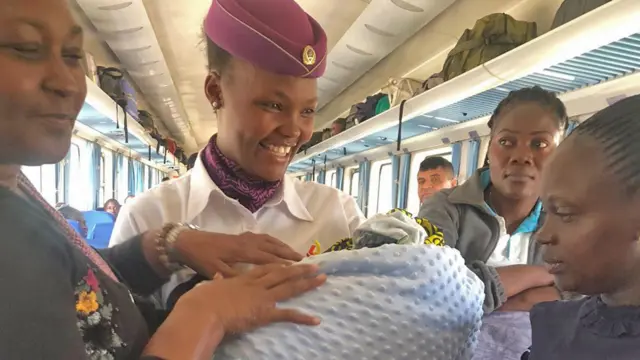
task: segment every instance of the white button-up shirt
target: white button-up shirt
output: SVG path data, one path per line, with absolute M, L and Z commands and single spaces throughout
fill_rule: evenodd
M 323 251 L 342 238 L 351 237 L 354 230 L 366 219 L 354 200 L 350 195 L 331 187 L 311 182 L 304 182 L 286 175 L 282 186 L 270 200 L 257 212 L 252 213 L 237 201 L 226 196 L 210 178 L 199 158 L 194 168 L 182 177 L 165 182 L 136 197 L 120 210 L 112 235 L 110 245 L 113 246 L 147 230 L 162 228 L 164 224 L 174 222 L 189 223 L 197 226 L 206 231 L 235 235 L 247 232 L 267 234 L 284 242 L 303 255 L 314 245 L 320 244 L 319 251 Z M 163 303 L 171 291 L 180 283 L 188 280 L 194 273 L 185 270 L 173 276 L 171 280 L 163 289 Z

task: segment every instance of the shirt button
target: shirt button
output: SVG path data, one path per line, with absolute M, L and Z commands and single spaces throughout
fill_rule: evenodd
M 119 313 L 120 311 L 119 307 L 115 307 L 114 310 L 115 313 Z

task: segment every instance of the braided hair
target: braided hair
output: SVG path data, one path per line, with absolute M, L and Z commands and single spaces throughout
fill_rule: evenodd
M 566 131 L 569 123 L 566 108 L 562 101 L 552 92 L 545 90 L 538 86 L 534 86 L 513 91 L 510 92 L 506 98 L 501 101 L 494 111 L 488 123 L 489 128 L 493 131 L 495 125 L 502 114 L 514 106 L 524 103 L 535 103 L 549 110 L 554 115 L 558 122 L 559 129 Z
M 544 108 L 548 109 L 554 116 L 557 121 L 558 128 L 565 133 L 568 127 L 569 122 L 566 108 L 563 102 L 552 92 L 545 90 L 538 86 L 524 88 L 510 92 L 507 97 L 500 102 L 489 119 L 488 124 L 492 134 L 500 116 L 513 107 L 523 103 L 535 103 Z M 484 162 L 483 167 L 489 166 L 488 153 Z
M 640 187 L 640 95 L 636 95 L 621 100 L 597 113 L 577 127 L 569 136 L 588 137 L 600 143 L 607 162 L 607 166 L 614 176 L 618 177 L 622 184 L 624 190 L 630 195 L 635 194 Z

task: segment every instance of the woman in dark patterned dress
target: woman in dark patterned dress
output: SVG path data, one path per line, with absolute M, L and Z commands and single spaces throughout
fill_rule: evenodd
M 170 276 L 173 263 L 166 259 L 176 256 L 185 259 L 184 264 L 210 275 L 220 268 L 227 268 L 235 262 L 264 263 L 299 260 L 300 256 L 282 243 L 273 243 L 269 249 L 250 243 L 238 244 L 208 241 L 208 234 L 180 224 L 167 224 L 161 229 L 146 232 L 100 253 L 89 247 L 54 209 L 48 205 L 20 171 L 22 165 L 35 166 L 60 162 L 68 151 L 75 120 L 83 104 L 87 89 L 81 63 L 83 38 L 81 28 L 75 24 L 65 0 L 0 0 L 0 226 L 2 233 L 0 244 L 0 324 L 0 359 L 50 360 L 115 359 L 210 359 L 218 343 L 225 334 L 243 332 L 275 321 L 287 321 L 310 325 L 319 323 L 317 319 L 294 311 L 275 308 L 275 303 L 319 286 L 324 280 L 324 276 L 309 276 L 317 270 L 309 266 L 268 265 L 234 278 L 204 283 L 183 296 L 167 319 L 136 303 L 132 294 L 147 295 L 157 290 Z

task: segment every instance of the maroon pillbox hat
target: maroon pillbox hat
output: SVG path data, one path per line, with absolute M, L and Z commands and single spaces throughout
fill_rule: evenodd
M 249 62 L 267 71 L 278 74 L 306 78 L 317 78 L 322 76 L 326 68 L 327 42 L 326 34 L 320 25 L 293 0 L 214 0 L 204 23 L 205 32 L 211 41 L 234 56 Z

